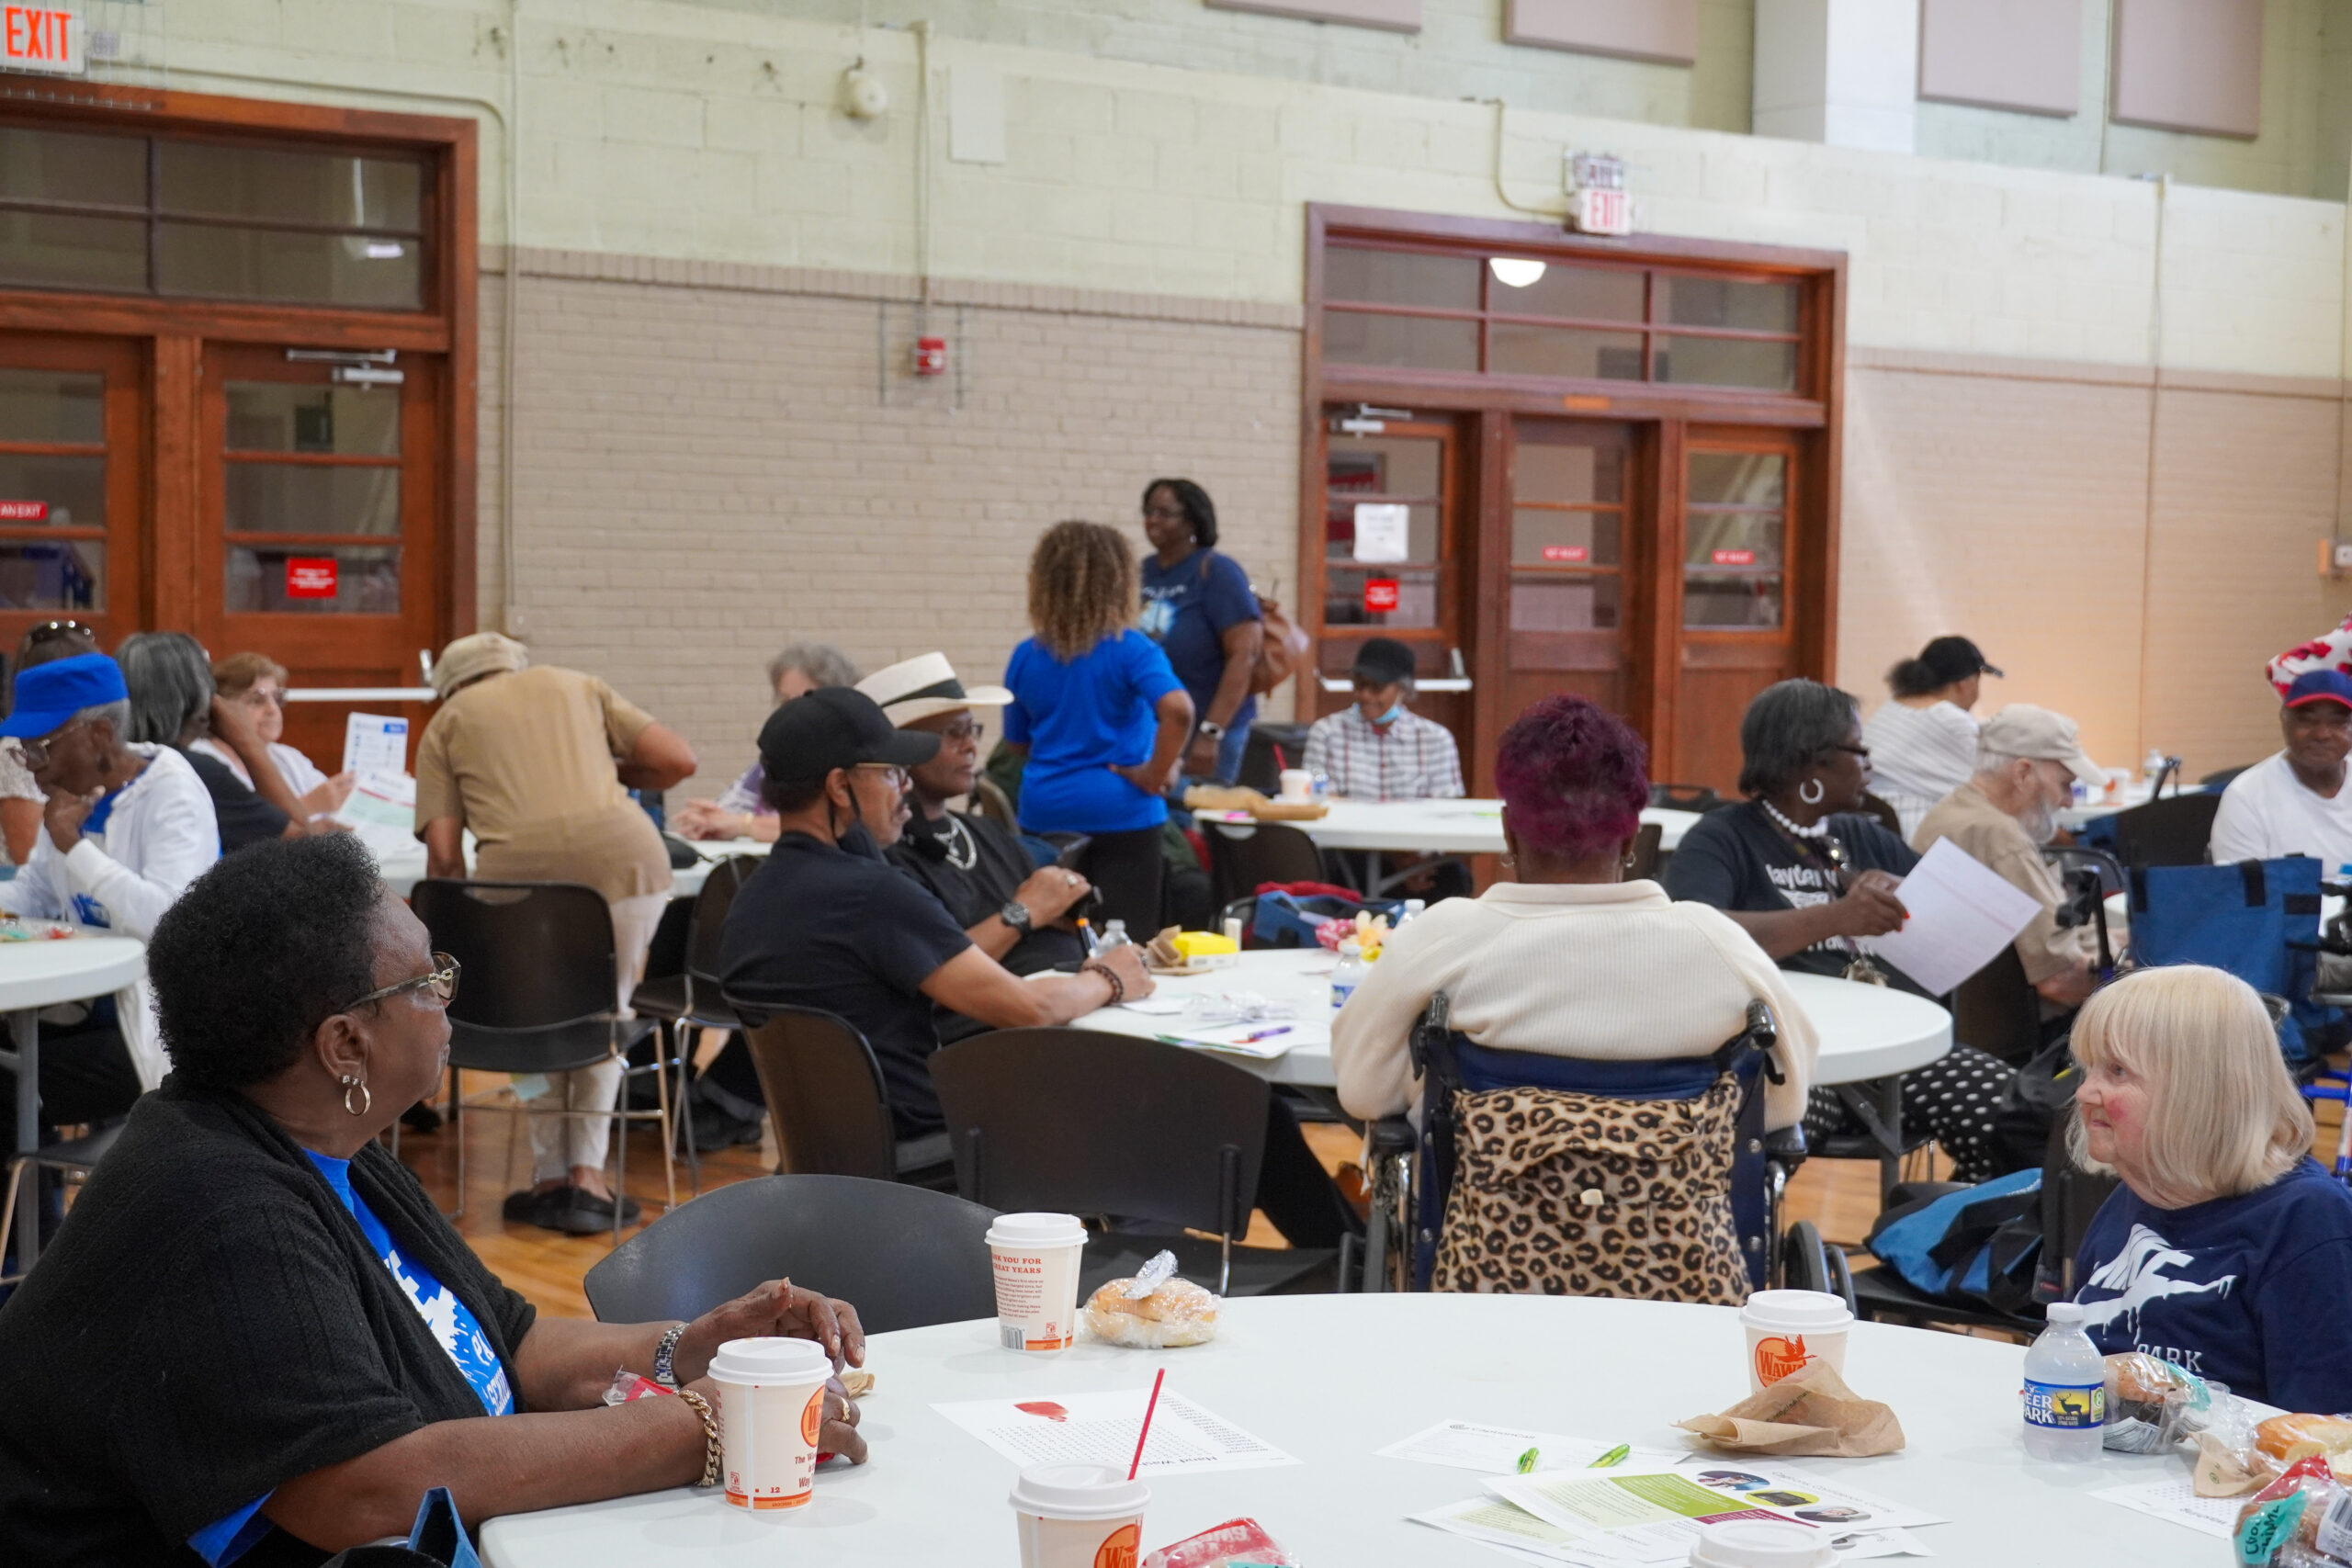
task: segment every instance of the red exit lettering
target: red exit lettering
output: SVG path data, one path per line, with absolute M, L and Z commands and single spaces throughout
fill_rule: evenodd
M 1560 545 L 1543 546 L 1542 554 L 1544 560 L 1552 562 L 1582 563 L 1589 559 L 1589 547 L 1584 546 Z
M 1756 563 L 1756 552 L 1751 549 L 1715 549 L 1712 555 L 1713 563 L 1721 566 L 1748 566 Z

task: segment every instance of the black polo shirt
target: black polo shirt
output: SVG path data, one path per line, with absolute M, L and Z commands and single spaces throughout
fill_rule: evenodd
M 1827 903 L 1843 895 L 1829 863 L 1819 853 L 1807 853 L 1752 800 L 1710 811 L 1690 828 L 1664 868 L 1660 878 L 1668 897 L 1735 911 L 1771 912 Z M 1828 830 L 1843 845 L 1850 870 L 1882 869 L 1901 878 L 1920 857 L 1874 818 L 1841 813 L 1827 818 Z M 1841 976 L 1853 955 L 1842 939 L 1823 942 L 1780 960 L 1781 968 L 1834 976 Z M 1879 966 L 1908 981 L 1882 959 Z
M 212 798 L 222 854 L 227 855 L 251 844 L 283 837 L 290 819 L 288 814 L 256 792 L 219 759 L 205 753 L 182 750 L 179 754 L 190 764 Z
M 916 810 L 899 841 L 884 852 L 890 862 L 932 891 L 957 923 L 967 931 L 1000 912 L 1037 866 L 1023 841 L 999 822 L 978 816 L 949 812 L 933 822 Z M 1084 958 L 1083 945 L 1075 931 L 1038 927 L 1019 940 L 1001 961 L 1006 970 L 1023 976 Z
M 857 831 L 836 847 L 802 833 L 786 832 L 734 898 L 722 935 L 721 971 L 726 989 L 745 998 L 818 1009 L 839 1015 L 862 1032 L 874 1049 L 890 1095 L 898 1134 L 904 1139 L 936 1131 L 943 1125 L 927 1060 L 939 1045 L 931 1000 L 919 989 L 924 979 L 972 944 L 940 900 L 883 860 L 868 836 Z

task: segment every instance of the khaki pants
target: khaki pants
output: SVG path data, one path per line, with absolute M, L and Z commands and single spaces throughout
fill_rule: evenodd
M 540 1115 L 528 1118 L 534 1157 L 534 1183 L 562 1179 L 574 1168 L 602 1168 L 608 1152 L 613 1118 L 608 1114 L 576 1118 Z M 658 892 L 610 901 L 616 956 L 616 1005 L 623 1018 L 630 1018 L 629 1001 L 642 973 L 652 940 L 670 896 Z M 623 1068 L 616 1058 L 588 1068 L 548 1076 L 549 1090 L 540 1102 L 543 1107 L 610 1112 L 616 1103 Z

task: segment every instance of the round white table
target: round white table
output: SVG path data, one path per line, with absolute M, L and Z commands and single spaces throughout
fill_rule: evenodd
M 1821 1043 L 1815 1080 L 1829 1085 L 1884 1079 L 1940 1058 L 1952 1045 L 1951 1016 L 1938 1004 L 1905 991 L 1784 971 L 1789 987 L 1814 1023 Z M 1334 955 L 1319 948 L 1245 952 L 1237 965 L 1193 976 L 1156 977 L 1158 998 L 1188 998 L 1250 992 L 1292 1014 L 1266 1020 L 1263 1028 L 1290 1027 L 1295 1037 L 1282 1055 L 1263 1060 L 1227 1052 L 1227 1058 L 1279 1082 L 1323 1089 L 1336 1087 L 1330 1057 L 1329 976 Z M 1190 1014 L 1147 1013 L 1114 1006 L 1073 1020 L 1073 1026 L 1143 1037 L 1179 1036 L 1200 1026 Z
M 1672 1421 L 1721 1409 L 1745 1394 L 1742 1333 L 1732 1308 L 1530 1296 L 1379 1295 L 1264 1297 L 1227 1303 L 1218 1340 L 1160 1353 L 1083 1343 L 1050 1359 L 996 1348 L 993 1320 L 877 1335 L 868 1345 L 877 1389 L 862 1403 L 868 1463 L 820 1472 L 809 1507 L 758 1517 L 684 1490 L 490 1520 L 477 1534 L 487 1568 L 918 1567 L 1010 1568 L 1018 1559 L 1008 1495 L 1017 1467 L 930 1408 L 934 1401 L 1048 1399 L 1082 1391 L 1133 1391 L 1138 1418 L 1156 1368 L 1168 1369 L 1166 1388 L 1296 1458 L 1298 1465 L 1163 1476 L 1153 1481 L 1143 1545 L 1152 1550 L 1238 1516 L 1251 1517 L 1306 1563 L 1480 1568 L 1502 1561 L 1487 1547 L 1408 1521 L 1407 1516 L 1481 1495 L 1476 1472 L 1374 1456 L 1374 1450 L 1442 1420 L 1469 1420 L 1677 1450 L 1691 1446 Z M 2184 1458 L 2109 1454 L 2082 1466 L 2030 1466 L 2018 1438 L 2023 1348 L 2007 1343 L 1865 1322 L 1854 1327 L 1845 1371 L 1852 1387 L 1893 1404 L 1907 1438 L 1903 1451 L 1865 1461 L 1779 1460 L 1950 1519 L 1915 1532 L 1945 1562 L 1972 1565 L 2212 1564 L 2228 1554 L 2219 1540 L 2086 1495 L 2092 1489 L 2189 1474 Z M 1711 1454 L 1702 1469 L 1737 1463 Z
M 38 1012 L 42 1008 L 107 996 L 138 981 L 144 972 L 144 943 L 128 937 L 85 934 L 63 940 L 0 942 L 0 1011 L 7 1015 L 17 1079 L 15 1149 L 20 1155 L 35 1152 L 40 1145 L 39 1064 L 40 1051 Z M 27 1179 L 19 1186 L 14 1232 L 24 1268 L 28 1268 L 39 1253 L 39 1183 Z
M 1378 860 L 1380 852 L 1417 852 L 1451 855 L 1502 854 L 1506 848 L 1500 821 L 1501 801 L 1494 799 L 1424 799 L 1379 802 L 1333 798 L 1323 818 L 1283 824 L 1303 830 L 1319 849 L 1365 852 L 1364 887 L 1376 887 L 1380 880 Z M 1654 807 L 1642 811 L 1641 821 L 1661 827 L 1660 852 L 1672 852 L 1700 813 Z M 1227 824 L 1246 826 L 1253 820 L 1245 812 L 1211 812 L 1197 814 Z
M 773 849 L 773 842 L 746 839 L 697 841 L 693 844 L 700 858 L 695 865 L 673 870 L 672 897 L 679 899 L 697 897 L 714 864 L 735 855 L 766 856 Z M 385 884 L 400 897 L 407 898 L 417 883 L 426 878 L 426 858 L 421 843 L 408 851 L 379 857 L 379 873 Z M 474 846 L 469 839 L 467 845 L 469 865 Z

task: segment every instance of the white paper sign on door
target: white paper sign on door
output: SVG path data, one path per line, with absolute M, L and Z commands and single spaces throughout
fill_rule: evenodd
M 1363 502 L 1353 506 L 1353 559 L 1365 562 L 1397 562 L 1409 558 L 1409 507 L 1404 504 Z

